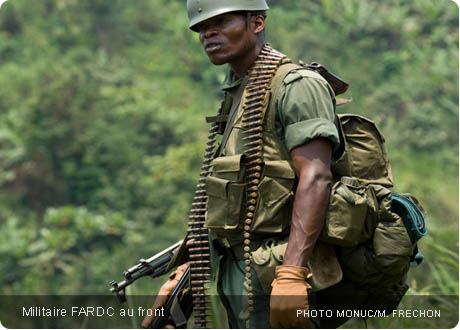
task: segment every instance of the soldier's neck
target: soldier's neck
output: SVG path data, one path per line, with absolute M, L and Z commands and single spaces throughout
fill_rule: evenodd
M 239 78 L 242 78 L 248 74 L 248 71 L 252 66 L 256 60 L 259 55 L 262 48 L 263 48 L 263 43 L 262 45 L 258 44 L 256 44 L 254 48 L 249 52 L 246 55 L 246 56 L 232 63 L 229 63 L 230 67 L 235 73 Z

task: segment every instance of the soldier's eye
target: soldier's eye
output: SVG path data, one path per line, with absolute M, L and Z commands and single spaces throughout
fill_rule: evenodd
M 202 32 L 206 29 L 206 25 L 202 23 L 200 23 L 196 25 L 197 30 L 201 33 Z

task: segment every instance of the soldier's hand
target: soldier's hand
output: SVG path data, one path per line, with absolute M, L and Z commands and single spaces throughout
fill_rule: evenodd
M 272 283 L 272 290 L 270 300 L 270 323 L 273 328 L 310 328 L 310 321 L 308 317 L 304 317 L 303 311 L 309 309 L 307 290 L 312 287 L 305 281 L 312 275 L 307 267 L 287 266 L 277 266 L 275 272 L 275 278 Z M 303 312 L 299 316 L 298 311 L 300 310 Z
M 155 317 L 155 310 L 160 308 L 164 306 L 170 294 L 174 289 L 183 275 L 190 263 L 186 263 L 179 266 L 176 271 L 172 272 L 169 276 L 169 279 L 163 284 L 158 293 L 158 295 L 151 309 L 150 316 L 148 314 L 141 323 L 142 328 L 149 328 L 152 322 Z M 174 329 L 174 326 L 167 324 L 164 328 L 170 329 Z

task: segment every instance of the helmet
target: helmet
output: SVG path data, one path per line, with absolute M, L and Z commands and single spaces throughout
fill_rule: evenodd
M 269 8 L 265 0 L 187 0 L 187 11 L 190 22 L 189 28 L 197 33 L 196 24 L 197 24 L 213 17 L 226 13 L 237 11 L 265 11 Z

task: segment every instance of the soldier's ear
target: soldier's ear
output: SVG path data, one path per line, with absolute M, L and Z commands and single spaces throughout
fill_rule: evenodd
M 263 31 L 265 27 L 265 19 L 262 15 L 252 16 L 252 21 L 254 28 L 254 33 L 259 33 Z

